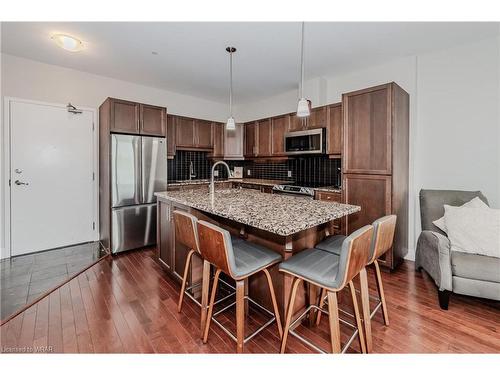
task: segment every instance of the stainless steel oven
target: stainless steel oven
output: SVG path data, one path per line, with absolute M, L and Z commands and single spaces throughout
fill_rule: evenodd
M 307 154 L 320 154 L 325 152 L 326 140 L 326 128 L 321 128 L 319 129 L 315 129 L 286 133 L 284 137 L 285 149 L 285 153 L 290 155 Z

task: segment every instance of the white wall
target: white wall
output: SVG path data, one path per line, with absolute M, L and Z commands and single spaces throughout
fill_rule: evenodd
M 3 109 L 4 97 L 11 97 L 63 104 L 70 102 L 76 106 L 96 108 L 109 96 L 161 106 L 167 106 L 168 113 L 191 116 L 199 118 L 217 121 L 225 121 L 227 114 L 227 104 L 220 103 L 132 83 L 38 62 L 1 53 L 0 57 L 1 73 L 1 95 Z M 8 256 L 4 242 L 4 235 L 3 214 L 5 210 L 4 199 L 0 199 L 2 204 L 0 218 L 0 258 Z M 3 178 L 4 158 L 2 158 L 2 180 L 0 190 L 0 197 L 4 197 L 5 182 Z M 0 142 L 0 155 L 2 155 L 4 138 L 3 133 Z M 2 124 L 4 119 L 2 115 Z
M 169 113 L 184 115 L 215 121 L 226 121 L 228 108 L 227 104 L 208 100 L 110 78 L 53 65 L 46 64 L 6 54 L 2 54 L 3 63 L 2 68 L 2 95 L 49 102 L 64 103 L 71 101 L 73 105 L 97 108 L 108 97 L 113 97 L 167 107 Z
M 499 56 L 499 38 L 419 57 L 417 86 L 418 98 L 418 118 L 419 136 L 417 140 L 418 155 L 416 169 L 418 178 L 416 187 L 460 189 L 467 190 L 481 189 L 488 198 L 492 206 L 500 207 L 500 145 L 499 141 L 500 131 L 499 102 L 500 93 Z
M 326 76 L 307 81 L 305 87 L 306 96 L 313 101 L 313 107 L 340 101 L 342 93 L 394 81 L 404 88 L 410 95 L 410 171 L 409 250 L 408 259 L 414 259 L 414 251 L 420 230 L 420 217 L 418 195 L 420 188 L 482 190 L 494 208 L 500 206 L 500 37 L 439 51 L 400 59 L 349 74 Z M 297 91 L 293 90 L 286 93 L 236 108 L 238 120 L 245 121 L 295 111 L 297 101 Z

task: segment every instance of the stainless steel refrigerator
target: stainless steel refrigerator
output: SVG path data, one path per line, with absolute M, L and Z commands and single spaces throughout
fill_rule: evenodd
M 111 196 L 112 204 L 111 224 L 112 228 L 111 247 L 113 253 L 154 245 L 156 241 L 156 198 L 153 193 L 160 191 L 165 191 L 167 187 L 167 165 L 166 142 L 165 138 L 155 137 L 111 134 L 112 139 L 111 146 Z

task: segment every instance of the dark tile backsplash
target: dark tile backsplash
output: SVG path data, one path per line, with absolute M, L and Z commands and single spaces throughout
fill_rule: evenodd
M 231 169 L 238 165 L 244 167 L 244 177 L 248 178 L 269 179 L 274 179 L 294 182 L 295 185 L 316 187 L 321 186 L 340 186 L 341 182 L 341 159 L 330 159 L 324 155 L 310 156 L 296 157 L 280 162 L 276 162 L 256 163 L 252 161 L 227 161 Z M 171 181 L 189 179 L 190 167 L 191 162 L 193 166 L 194 175 L 193 179 L 209 179 L 212 162 L 207 156 L 207 152 L 191 151 L 177 151 L 176 156 L 172 159 L 168 159 L 168 180 Z M 227 178 L 227 173 L 224 166 L 218 166 L 219 174 L 219 178 Z M 291 177 L 288 177 L 288 171 L 291 171 Z

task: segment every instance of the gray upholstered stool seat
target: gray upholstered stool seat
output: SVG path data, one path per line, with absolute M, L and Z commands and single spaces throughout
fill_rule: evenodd
M 234 245 L 236 243 L 244 242 L 245 240 L 237 236 L 231 235 L 231 241 L 233 244 Z
M 236 268 L 233 270 L 234 276 L 241 278 L 259 271 L 260 270 L 281 260 L 281 256 L 277 253 L 270 250 L 259 245 L 238 239 L 235 242 L 232 237 L 232 243 Z
M 319 285 L 335 289 L 338 287 L 339 282 L 337 282 L 336 278 L 339 268 L 340 257 L 338 255 L 322 250 L 313 248 L 305 250 L 290 258 L 286 261 L 281 263 L 279 267 L 280 271 L 284 271 L 300 277 Z
M 321 242 L 316 245 L 315 248 L 330 252 L 337 255 L 340 255 L 342 247 L 342 244 L 346 237 L 347 236 L 341 235 L 333 235 L 335 236 L 330 236 L 325 239 Z

